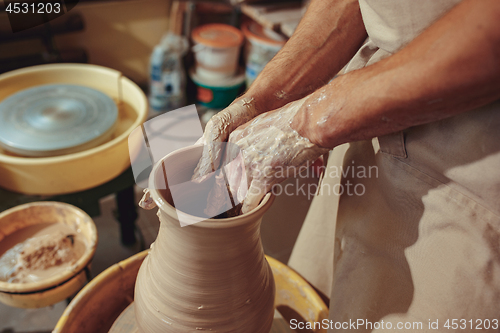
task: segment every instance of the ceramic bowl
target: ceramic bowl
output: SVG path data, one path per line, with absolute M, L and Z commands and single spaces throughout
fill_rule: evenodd
M 97 231 L 93 220 L 82 210 L 69 204 L 56 202 L 37 202 L 22 205 L 12 208 L 0 213 L 0 242 L 7 236 L 23 228 L 42 223 L 61 223 L 67 225 L 81 235 L 86 246 L 83 254 L 71 268 L 63 273 L 33 283 L 11 283 L 4 281 L 0 281 L 0 302 L 11 306 L 23 308 L 36 308 L 51 305 L 63 300 L 75 294 L 87 281 L 87 273 L 97 245 Z

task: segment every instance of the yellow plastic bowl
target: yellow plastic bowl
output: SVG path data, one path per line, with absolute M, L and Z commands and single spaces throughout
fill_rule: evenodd
M 16 231 L 32 225 L 44 223 L 62 223 L 67 225 L 83 236 L 85 240 L 86 249 L 81 258 L 75 263 L 71 269 L 59 275 L 31 283 L 11 283 L 0 280 L 0 302 L 11 306 L 23 308 L 37 308 L 54 304 L 73 295 L 85 284 L 87 279 L 85 270 L 89 268 L 97 245 L 97 231 L 93 220 L 84 212 L 78 208 L 65 203 L 53 202 L 38 202 L 18 206 L 0 213 L 0 242 L 7 236 Z
M 0 186 L 13 191 L 28 194 L 49 195 L 71 193 L 95 187 L 104 183 L 116 177 L 130 166 L 127 139 L 132 130 L 143 123 L 147 117 L 148 106 L 146 96 L 138 86 L 118 71 L 96 65 L 76 64 L 55 64 L 29 67 L 0 75 L 0 101 L 19 91 L 39 85 L 60 83 L 86 86 L 100 91 L 111 97 L 117 105 L 119 112 L 117 123 L 114 132 L 108 141 L 96 147 L 67 155 L 51 157 L 25 157 L 0 149 Z

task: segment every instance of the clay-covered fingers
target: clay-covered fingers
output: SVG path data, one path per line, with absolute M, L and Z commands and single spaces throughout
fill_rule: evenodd
M 209 174 L 216 170 L 220 162 L 222 151 L 221 152 L 222 147 L 220 143 L 227 139 L 221 129 L 218 120 L 214 119 L 218 115 L 215 115 L 206 125 L 203 137 L 198 140 L 196 144 L 203 144 L 204 146 L 202 156 L 194 172 L 193 179 L 196 180 L 201 181 Z
M 229 144 L 226 151 L 225 157 L 224 170 L 231 193 L 234 199 L 239 203 L 243 202 L 247 194 L 248 187 L 247 182 L 247 177 L 245 167 L 245 163 L 243 153 L 234 145 Z
M 241 151 L 243 168 L 238 169 L 238 175 L 234 177 L 231 176 L 232 169 L 228 171 L 228 179 L 235 179 L 231 185 L 232 191 L 237 190 L 240 196 L 244 189 L 248 189 L 244 198 L 242 212 L 246 213 L 257 207 L 263 197 L 271 190 L 274 185 L 284 180 L 294 173 L 296 169 L 308 163 L 312 163 L 320 156 L 328 150 L 312 144 L 308 139 L 301 136 L 289 125 L 302 104 L 304 100 L 300 100 L 288 104 L 282 108 L 260 115 L 232 132 L 229 137 L 229 143 L 237 146 Z M 230 158 L 234 158 L 234 152 L 226 156 L 226 161 Z M 243 181 L 243 172 L 246 176 L 246 182 Z
M 223 142 L 227 141 L 231 132 L 239 126 L 247 122 L 256 116 L 257 112 L 254 105 L 254 99 L 244 97 L 235 101 L 228 107 L 212 117 L 206 126 L 203 137 L 204 147 L 202 155 L 192 178 L 194 180 L 202 181 L 206 175 L 213 172 L 219 168 L 224 148 Z

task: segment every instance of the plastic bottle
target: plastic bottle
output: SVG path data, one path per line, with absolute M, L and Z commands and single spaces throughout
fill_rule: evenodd
M 186 77 L 182 61 L 182 57 L 187 51 L 189 46 L 188 41 L 185 37 L 171 33 L 167 33 L 153 51 L 150 60 L 150 88 L 149 93 L 150 113 L 150 117 L 154 116 L 163 112 L 179 108 L 185 105 L 185 93 Z

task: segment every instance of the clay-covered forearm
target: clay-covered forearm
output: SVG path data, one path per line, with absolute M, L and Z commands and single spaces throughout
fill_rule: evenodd
M 443 119 L 491 102 L 500 98 L 500 16 L 500 2 L 496 0 L 465 0 L 436 22 L 401 51 L 374 65 L 342 76 L 310 95 L 308 99 L 293 121 L 292 126 L 301 134 L 320 146 L 331 148 L 345 142 L 372 138 L 414 126 Z
M 352 57 L 359 48 L 366 37 L 366 32 L 362 21 L 358 0 L 313 0 L 295 32 L 283 48 L 267 65 L 252 85 L 244 97 L 254 98 L 256 108 L 261 112 L 270 111 L 305 96 L 329 82 Z

